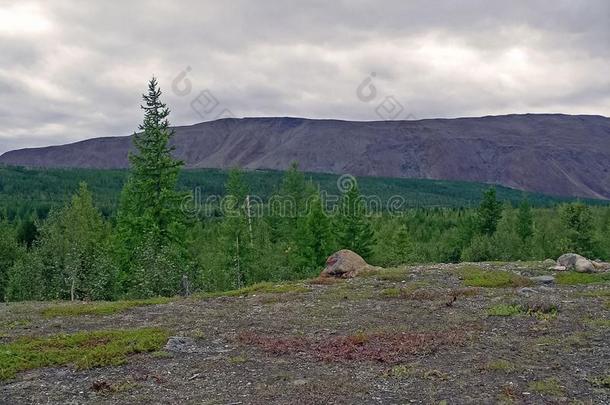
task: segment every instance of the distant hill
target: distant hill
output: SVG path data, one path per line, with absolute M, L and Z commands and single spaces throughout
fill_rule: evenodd
M 555 195 L 610 199 L 610 119 L 599 116 L 577 116 L 542 114 L 528 114 L 474 118 L 363 122 L 293 118 L 260 118 L 226 119 L 175 128 L 176 155 L 185 161 L 188 168 L 226 168 L 238 166 L 248 169 L 285 170 L 292 161 L 298 161 L 303 171 L 381 177 L 456 180 L 498 184 L 518 189 Z M 67 145 L 11 151 L 0 156 L 0 163 L 11 165 L 52 168 L 66 167 L 116 169 L 128 167 L 128 153 L 131 147 L 131 137 L 110 137 L 93 139 Z

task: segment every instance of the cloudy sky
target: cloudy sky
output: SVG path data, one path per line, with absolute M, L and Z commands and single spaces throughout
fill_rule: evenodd
M 533 112 L 610 115 L 610 1 L 604 0 L 487 1 L 326 0 L 118 1 L 53 0 L 49 1 L 0 1 L 0 153 L 15 148 L 59 144 L 97 136 L 131 134 L 141 120 L 140 97 L 150 76 L 158 76 L 175 125 L 184 125 L 225 116 L 294 116 L 364 120 L 470 116 Z

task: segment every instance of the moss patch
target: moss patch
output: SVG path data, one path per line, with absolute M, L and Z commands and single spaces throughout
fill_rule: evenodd
M 42 315 L 46 317 L 73 316 L 90 315 L 108 315 L 125 311 L 131 308 L 142 306 L 165 304 L 171 301 L 169 298 L 158 297 L 144 300 L 115 301 L 113 302 L 73 302 L 62 304 L 52 306 L 42 310 Z
M 6 379 L 14 377 L 18 372 L 43 367 L 67 365 L 71 364 L 80 369 L 86 369 L 101 366 L 124 364 L 129 354 L 145 352 L 153 352 L 159 350 L 166 342 L 169 336 L 168 332 L 161 329 L 146 328 L 133 330 L 116 330 L 89 332 L 82 332 L 68 335 L 63 334 L 40 338 L 24 337 L 7 344 L 0 345 L 0 379 Z
M 473 287 L 501 288 L 514 287 L 512 288 L 527 286 L 532 284 L 531 280 L 508 271 L 503 271 L 499 270 L 495 271 L 486 270 L 473 266 L 468 266 L 460 269 L 458 273 L 463 279 L 466 286 Z
M 524 311 L 521 305 L 517 305 L 499 304 L 488 309 L 487 313 L 490 316 L 506 317 L 518 315 L 524 313 Z
M 590 284 L 599 283 L 610 282 L 610 273 L 589 273 L 567 272 L 559 273 L 556 278 L 556 283 L 564 285 Z

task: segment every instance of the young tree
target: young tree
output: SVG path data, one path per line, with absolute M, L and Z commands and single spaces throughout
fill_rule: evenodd
M 279 192 L 279 199 L 281 211 L 272 213 L 280 217 L 271 219 L 281 237 L 281 243 L 286 256 L 286 260 L 290 267 L 298 267 L 303 265 L 302 257 L 304 253 L 300 251 L 303 236 L 307 231 L 306 226 L 307 216 L 310 214 L 311 204 L 316 197 L 316 190 L 311 183 L 306 181 L 304 174 L 298 170 L 298 163 L 293 162 L 288 170 L 285 172 Z
M 0 220 L 0 302 L 4 301 L 6 293 L 10 270 L 18 259 L 22 257 L 24 253 L 22 249 L 17 242 L 17 233 L 13 226 L 6 221 Z
M 309 211 L 305 219 L 298 236 L 298 247 L 301 264 L 308 269 L 316 270 L 325 263 L 326 259 L 332 252 L 332 236 L 330 228 L 330 221 L 325 211 L 324 204 L 317 194 L 310 202 L 310 206 Z
M 226 193 L 223 208 L 225 217 L 224 224 L 224 233 L 226 241 L 226 251 L 228 254 L 229 268 L 234 272 L 234 286 L 240 288 L 244 286 L 247 281 L 248 275 L 249 259 L 253 243 L 252 236 L 250 231 L 247 213 L 246 200 L 248 196 L 248 190 L 242 178 L 242 173 L 239 169 L 235 168 L 230 171 L 226 185 Z
M 307 200 L 310 195 L 312 190 L 308 190 L 307 184 L 303 173 L 299 171 L 297 162 L 293 162 L 285 173 L 282 181 L 282 185 L 280 191 L 280 195 L 290 204 L 286 204 L 287 212 L 283 213 L 284 217 L 295 220 L 303 215 L 306 207 Z
M 36 226 L 36 222 L 34 218 L 30 218 L 28 219 L 22 220 L 17 229 L 17 239 L 21 244 L 25 244 L 27 248 L 31 248 L 33 244 L 38 237 L 39 236 L 37 227 Z
M 491 236 L 496 232 L 498 224 L 502 216 L 503 207 L 501 202 L 497 200 L 496 190 L 493 186 L 484 192 L 483 198 L 478 210 L 479 232 L 484 235 Z
M 45 222 L 39 227 L 40 235 L 27 257 L 15 264 L 9 279 L 9 290 L 11 299 L 108 299 L 114 298 L 115 267 L 110 260 L 110 229 L 93 204 L 92 197 L 84 183 L 82 183 L 78 192 L 66 206 L 59 210 L 52 212 Z
M 595 247 L 594 238 L 594 228 L 592 212 L 589 207 L 581 203 L 565 204 L 560 210 L 560 216 L 565 237 L 566 249 L 585 256 L 592 256 Z
M 528 200 L 525 197 L 520 203 L 518 212 L 517 217 L 517 233 L 522 242 L 525 243 L 533 236 L 534 232 L 534 226 L 532 210 Z
M 183 163 L 172 156 L 174 148 L 170 143 L 174 133 L 170 128 L 168 118 L 170 111 L 161 100 L 162 93 L 158 86 L 157 80 L 153 77 L 148 86 L 148 93 L 143 95 L 144 121 L 139 128 L 141 132 L 133 136 L 136 153 L 130 154 L 131 174 L 122 194 L 118 218 L 118 237 L 121 260 L 122 277 L 127 288 L 138 295 L 171 294 L 179 289 L 180 268 L 184 267 L 184 234 L 186 218 L 181 206 L 184 195 L 176 190 L 177 181 Z M 162 269 L 171 269 L 170 273 Z
M 366 260 L 370 258 L 372 251 L 372 246 L 375 242 L 374 232 L 367 218 L 366 206 L 359 192 L 357 184 L 354 183 L 342 196 L 340 204 L 340 210 L 337 219 L 337 234 L 336 236 L 339 248 L 352 250 L 360 255 Z
M 81 183 L 78 193 L 73 197 L 70 205 L 60 214 L 58 226 L 51 231 L 64 231 L 63 239 L 65 244 L 64 277 L 68 280 L 70 288 L 70 299 L 108 299 L 113 298 L 115 277 L 114 265 L 110 260 L 110 228 L 104 221 L 99 211 L 94 207 L 92 196 L 85 183 Z

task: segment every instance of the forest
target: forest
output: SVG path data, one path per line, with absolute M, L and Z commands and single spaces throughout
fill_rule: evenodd
M 258 282 L 308 278 L 318 275 L 328 255 L 339 249 L 351 249 L 374 265 L 389 267 L 411 263 L 442 263 L 468 261 L 523 261 L 553 259 L 564 253 L 573 252 L 601 260 L 610 260 L 610 207 L 603 201 L 576 201 L 479 184 L 422 180 L 377 179 L 302 173 L 295 162 L 287 172 L 245 172 L 239 169 L 187 171 L 173 158 L 167 106 L 161 102 L 161 92 L 153 78 L 144 97 L 144 120 L 134 141 L 137 152 L 130 156 L 130 171 L 0 168 L 0 301 L 47 300 L 109 300 L 166 296 L 203 291 L 225 291 Z M 66 190 L 75 190 L 67 199 Z

